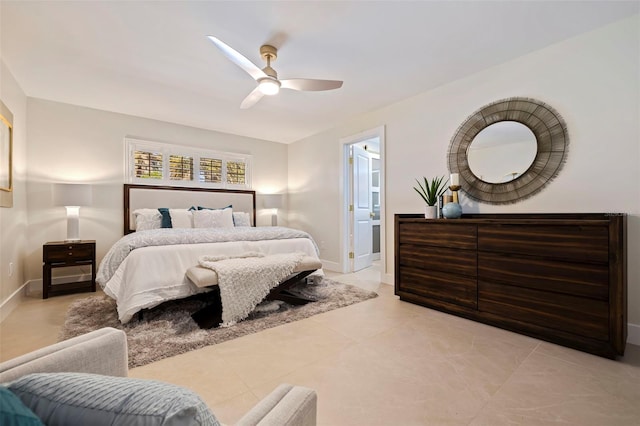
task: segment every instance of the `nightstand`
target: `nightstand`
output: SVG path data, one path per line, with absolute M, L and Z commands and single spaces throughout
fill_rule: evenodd
M 85 291 L 96 292 L 96 285 L 95 281 L 96 273 L 96 244 L 95 240 L 81 240 L 77 241 L 67 242 L 63 241 L 49 242 L 43 245 L 43 299 L 47 299 L 50 296 Z M 91 280 L 87 281 L 66 283 L 51 285 L 51 268 L 87 266 L 85 265 L 91 265 Z

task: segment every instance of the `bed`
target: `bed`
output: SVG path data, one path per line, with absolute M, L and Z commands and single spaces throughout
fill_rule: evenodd
M 256 227 L 256 192 L 247 190 L 231 190 L 125 184 L 123 210 L 124 236 L 113 245 L 102 260 L 98 269 L 96 280 L 107 295 L 116 301 L 119 319 L 124 324 L 141 310 L 154 307 L 166 301 L 183 298 L 211 289 L 195 285 L 186 274 L 188 269 L 198 265 L 202 256 L 241 257 L 250 253 L 263 256 L 297 253 L 319 260 L 317 246 L 308 233 L 284 227 Z M 311 276 L 324 275 L 320 269 Z M 162 228 L 168 224 L 171 228 Z

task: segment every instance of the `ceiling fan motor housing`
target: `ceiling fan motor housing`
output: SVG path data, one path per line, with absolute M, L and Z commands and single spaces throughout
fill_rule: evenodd
M 274 46 L 268 45 L 264 45 L 260 47 L 260 52 L 261 56 L 268 65 L 262 69 L 263 72 L 272 78 L 277 79 L 277 73 L 271 66 L 271 61 L 275 61 L 277 58 L 277 50 Z

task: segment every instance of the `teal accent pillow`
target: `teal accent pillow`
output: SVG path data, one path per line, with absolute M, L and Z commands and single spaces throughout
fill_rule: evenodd
M 218 208 L 212 208 L 200 206 L 197 207 L 198 210 L 224 210 L 222 209 L 232 208 L 232 205 L 227 205 L 229 206 Z
M 102 425 L 169 426 L 219 426 L 218 421 L 198 395 L 186 388 L 158 381 L 80 373 L 39 373 L 25 376 L 9 384 L 9 389 L 14 393 L 48 426 L 67 425 L 87 425 L 98 426 Z
M 173 227 L 171 218 L 169 210 L 169 208 L 158 208 L 158 210 L 162 216 L 161 221 L 161 228 L 171 228 Z
M 41 420 L 26 406 L 22 402 L 18 396 L 17 396 L 4 386 L 0 386 L 0 425 L 5 426 L 44 426 Z

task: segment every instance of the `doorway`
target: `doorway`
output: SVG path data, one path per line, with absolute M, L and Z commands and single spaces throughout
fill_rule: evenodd
M 384 127 L 380 127 L 346 138 L 342 140 L 344 196 L 343 209 L 344 224 L 343 247 L 343 273 L 353 272 L 370 267 L 374 261 L 381 260 L 380 276 L 386 272 L 384 261 L 384 169 Z

